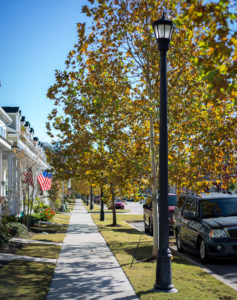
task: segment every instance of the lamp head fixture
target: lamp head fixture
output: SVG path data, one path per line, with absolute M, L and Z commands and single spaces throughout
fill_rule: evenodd
M 170 40 L 171 40 L 174 27 L 173 28 L 173 23 L 171 20 L 165 19 L 165 14 L 163 11 L 163 14 L 161 18 L 153 22 L 152 24 L 155 35 L 155 37 L 158 43 L 159 50 L 167 51 Z

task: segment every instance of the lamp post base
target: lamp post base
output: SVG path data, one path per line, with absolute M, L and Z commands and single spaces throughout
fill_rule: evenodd
M 171 268 L 171 258 L 172 256 L 169 247 L 164 247 L 166 248 L 160 249 L 158 250 L 157 265 L 156 278 L 156 282 L 154 286 L 154 290 L 157 292 L 175 293 L 178 292 L 174 287 L 172 283 Z
M 160 287 L 155 285 L 153 290 L 151 291 L 155 292 L 159 292 L 170 293 L 176 293 L 179 291 L 173 287 L 171 287 L 168 289 L 163 289 Z

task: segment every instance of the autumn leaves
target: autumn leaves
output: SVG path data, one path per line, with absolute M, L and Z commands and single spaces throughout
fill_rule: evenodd
M 139 187 L 151 186 L 154 176 L 151 171 L 153 161 L 157 170 L 158 153 L 159 101 L 159 55 L 150 24 L 161 15 L 161 9 L 165 6 L 176 26 L 169 52 L 168 78 L 169 92 L 169 177 L 170 185 L 175 185 L 179 190 L 184 187 L 198 191 L 213 180 L 220 180 L 224 188 L 228 187 L 234 179 L 236 139 L 236 104 L 234 100 L 236 85 L 235 65 L 233 59 L 236 55 L 236 39 L 229 25 L 231 19 L 235 18 L 229 8 L 229 1 L 225 0 L 218 3 L 203 3 L 197 0 L 191 1 L 116 1 L 104 0 L 93 3 L 83 8 L 92 24 L 88 25 L 77 23 L 78 41 L 67 57 L 65 71 L 56 71 L 55 82 L 48 91 L 48 97 L 54 101 L 55 107 L 49 117 L 48 132 L 62 143 L 62 154 L 65 158 L 63 167 L 59 160 L 53 161 L 57 171 L 69 168 L 73 171 L 74 175 L 84 179 L 91 184 L 103 185 L 109 194 L 122 194 L 135 193 Z M 57 129 L 57 134 L 53 133 L 52 128 Z

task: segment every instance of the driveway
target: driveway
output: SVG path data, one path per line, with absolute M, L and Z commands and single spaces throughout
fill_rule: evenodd
M 143 204 L 138 203 L 140 202 L 127 201 L 126 203 L 127 203 L 125 207 L 125 209 L 129 209 L 130 210 L 130 214 L 136 214 L 143 215 Z

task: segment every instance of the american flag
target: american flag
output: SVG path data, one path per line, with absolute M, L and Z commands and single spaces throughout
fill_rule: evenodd
M 24 177 L 24 182 L 29 183 L 32 187 L 34 185 L 33 178 L 32 170 L 30 169 L 29 169 L 24 173 L 25 179 Z
M 37 178 L 38 181 L 42 190 L 49 190 L 51 189 L 52 177 L 52 173 L 45 171 L 44 172 L 40 174 Z
M 48 176 L 46 178 L 46 184 L 47 190 L 50 190 L 51 189 L 52 179 L 52 173 L 48 172 Z

